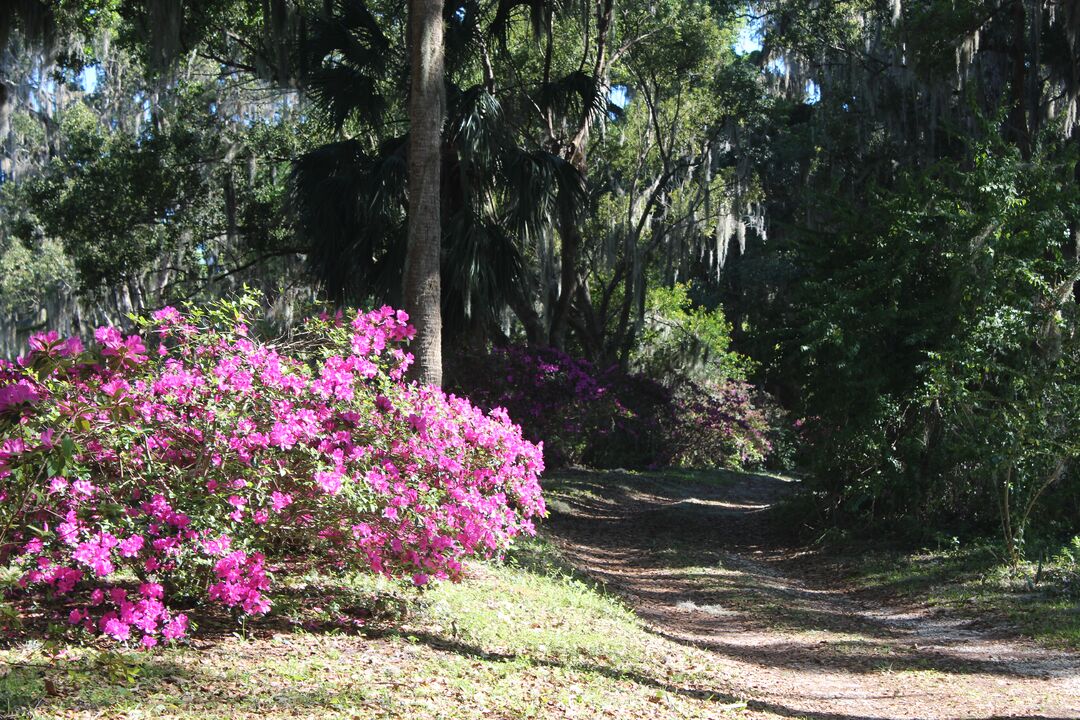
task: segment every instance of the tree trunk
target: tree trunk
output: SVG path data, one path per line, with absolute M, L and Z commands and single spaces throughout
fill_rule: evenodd
M 560 294 L 554 311 L 549 339 L 552 346 L 559 349 L 564 349 L 567 330 L 569 326 L 573 300 L 577 291 L 578 283 L 579 250 L 582 243 L 580 231 L 575 220 L 563 218 L 560 224 L 561 247 Z
M 548 330 L 539 314 L 530 303 L 526 294 L 521 297 L 511 297 L 509 303 L 512 310 L 524 327 L 527 343 L 530 348 L 540 348 L 548 346 Z
M 444 112 L 444 67 L 442 1 L 438 0 L 410 0 L 409 26 L 411 78 L 409 104 L 408 189 L 408 245 L 404 278 L 404 305 L 417 332 L 412 348 L 415 358 L 413 377 L 421 383 L 440 386 L 442 381 L 440 252 L 441 248 L 440 187 L 441 137 Z
M 549 341 L 552 346 L 559 349 L 564 349 L 567 330 L 570 325 L 574 302 L 582 276 L 580 269 L 581 251 L 584 244 L 577 218 L 564 215 L 559 218 L 558 225 L 561 242 L 561 263 L 559 296 L 553 312 Z M 613 0 L 601 0 L 596 7 L 596 54 L 592 76 L 594 91 L 606 97 L 609 59 L 608 49 L 614 4 Z M 555 143 L 558 151 L 585 179 L 588 169 L 586 157 L 591 128 L 597 117 L 590 107 L 585 107 L 571 141 Z M 549 78 L 550 68 L 545 68 L 545 86 Z M 550 47 L 547 56 L 550 61 Z M 548 121 L 551 128 L 550 115 Z
M 1031 159 L 1032 151 L 1032 141 L 1028 118 L 1027 98 L 1028 94 L 1028 72 L 1026 52 L 1027 28 L 1027 14 L 1024 0 L 1014 0 L 1011 7 L 1011 18 L 1013 25 L 1013 41 L 1011 50 L 1012 78 L 1011 88 L 1012 98 L 1012 107 L 1010 111 L 1010 122 L 1013 138 L 1020 150 L 1023 159 L 1027 161 Z

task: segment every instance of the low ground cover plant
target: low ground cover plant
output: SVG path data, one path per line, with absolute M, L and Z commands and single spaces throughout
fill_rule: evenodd
M 542 447 L 525 440 L 503 410 L 482 411 L 464 399 L 404 380 L 411 358 L 403 346 L 413 333 L 403 312 L 388 309 L 311 319 L 290 341 L 265 341 L 248 328 L 256 298 L 179 311 L 168 307 L 139 322 L 138 333 L 125 334 L 115 327 L 98 328 L 92 348 L 50 332 L 32 337 L 28 354 L 0 368 L 0 563 L 19 567 L 21 590 L 72 626 L 144 646 L 184 637 L 190 629 L 188 608 L 214 602 L 245 616 L 268 613 L 274 565 L 288 556 L 343 571 L 365 569 L 424 585 L 434 579 L 458 579 L 466 557 L 499 555 L 516 535 L 534 532 L 534 520 L 546 513 L 537 478 L 543 468 Z

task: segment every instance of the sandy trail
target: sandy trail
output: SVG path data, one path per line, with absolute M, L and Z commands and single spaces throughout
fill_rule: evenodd
M 765 476 L 741 475 L 720 483 L 594 473 L 571 473 L 556 490 L 549 527 L 576 567 L 625 598 L 654 633 L 709 651 L 730 685 L 715 691 L 748 701 L 747 717 L 772 718 L 903 719 L 1080 718 L 1080 656 L 1044 649 L 980 618 L 942 616 L 922 607 L 888 607 L 855 595 L 841 580 L 805 571 L 800 549 L 787 546 L 769 519 L 768 508 L 792 489 L 791 482 Z

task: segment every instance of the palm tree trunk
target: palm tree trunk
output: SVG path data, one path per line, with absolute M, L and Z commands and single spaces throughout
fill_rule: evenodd
M 441 241 L 440 194 L 441 136 L 444 113 L 444 68 L 442 0 L 410 0 L 409 8 L 411 81 L 409 103 L 408 192 L 408 245 L 404 278 L 404 305 L 417 332 L 412 348 L 415 358 L 413 377 L 421 383 L 437 385 L 442 383 L 440 257 Z

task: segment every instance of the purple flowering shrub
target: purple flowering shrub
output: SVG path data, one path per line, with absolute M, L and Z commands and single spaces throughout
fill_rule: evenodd
M 535 442 L 543 441 L 545 461 L 549 466 L 576 464 L 598 467 L 654 465 L 662 449 L 663 426 L 668 422 L 668 393 L 662 386 L 644 377 L 627 375 L 615 367 L 603 370 L 588 361 L 551 348 L 537 349 L 512 346 L 503 348 L 496 347 L 486 354 L 463 356 L 451 359 L 447 367 L 450 386 L 469 397 L 480 406 L 505 408 L 513 421 L 521 424 L 525 437 Z
M 597 467 L 651 467 L 667 465 L 740 468 L 761 464 L 770 451 L 769 422 L 754 396 L 752 385 L 737 381 L 702 384 L 679 378 L 669 388 L 644 375 L 624 372 L 617 365 L 603 370 L 591 363 L 552 349 L 532 349 L 517 346 L 492 349 L 488 354 L 463 356 L 450 363 L 448 376 L 454 387 L 481 406 L 506 408 L 511 418 L 522 425 L 524 435 L 531 440 L 543 440 L 547 465 L 581 464 Z
M 124 641 L 153 645 L 188 633 L 188 617 L 180 608 L 213 602 L 250 616 L 268 612 L 274 565 L 286 556 L 343 570 L 367 569 L 423 585 L 433 579 L 459 579 L 465 557 L 499 555 L 515 535 L 534 532 L 533 520 L 546 514 L 537 479 L 543 468 L 542 448 L 525 440 L 501 409 L 485 413 L 462 398 L 403 380 L 412 358 L 401 346 L 414 334 L 404 313 L 387 308 L 350 317 L 310 319 L 296 340 L 275 344 L 254 338 L 243 315 L 258 303 L 247 298 L 181 313 L 169 307 L 140 322 L 140 334 L 124 336 L 117 328 L 99 328 L 92 348 L 51 333 L 32 337 L 28 355 L 0 367 L 0 561 L 21 567 L 20 585 L 30 597 L 62 608 L 71 624 Z
M 691 467 L 721 467 L 733 469 L 761 466 L 772 451 L 771 427 L 764 403 L 754 397 L 755 387 L 743 381 L 727 380 L 719 383 L 696 383 L 684 380 L 678 387 L 673 399 L 679 419 L 670 438 L 671 458 L 674 464 Z

